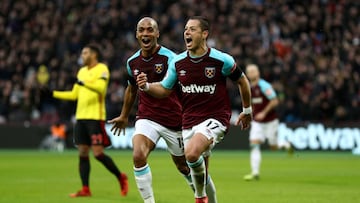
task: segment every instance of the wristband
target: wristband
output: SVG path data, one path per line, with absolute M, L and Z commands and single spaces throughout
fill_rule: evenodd
M 140 87 L 138 88 L 142 91 L 148 91 L 149 89 L 149 84 L 147 81 L 144 88 L 140 88 Z
M 252 107 L 251 106 L 246 108 L 243 107 L 243 113 L 247 115 L 252 113 Z

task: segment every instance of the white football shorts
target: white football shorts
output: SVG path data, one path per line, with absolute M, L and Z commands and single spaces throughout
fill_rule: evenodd
M 251 122 L 250 135 L 250 141 L 255 140 L 260 140 L 261 142 L 265 142 L 265 140 L 267 140 L 269 145 L 275 146 L 278 142 L 277 141 L 277 135 L 278 131 L 279 121 L 280 120 L 276 119 L 275 120 L 264 123 L 262 123 L 254 121 Z
M 183 156 L 184 154 L 184 146 L 181 131 L 175 131 L 165 127 L 153 121 L 146 119 L 140 119 L 135 122 L 135 128 L 134 135 L 141 134 L 147 137 L 148 138 L 156 145 L 159 140 L 161 136 L 165 141 L 167 145 L 168 150 L 172 155 L 177 156 Z
M 183 133 L 182 131 L 184 142 L 184 143 L 185 148 L 187 144 L 194 134 L 199 133 L 203 134 L 208 140 L 213 140 L 213 142 L 209 148 L 209 149 L 204 152 L 202 156 L 209 156 L 211 155 L 211 151 L 217 143 L 219 143 L 224 137 L 225 133 L 227 129 L 222 123 L 215 119 L 210 118 L 206 120 L 199 124 L 194 126 L 190 129 L 183 129 Z

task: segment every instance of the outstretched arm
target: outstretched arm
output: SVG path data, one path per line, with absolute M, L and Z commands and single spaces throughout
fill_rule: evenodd
M 162 98 L 166 97 L 170 95 L 172 91 L 171 89 L 168 89 L 162 86 L 160 82 L 148 83 L 147 81 L 147 77 L 145 73 L 141 73 L 137 76 L 137 80 L 136 81 L 139 88 L 141 90 L 146 92 L 154 97 L 158 98 Z
M 128 118 L 137 95 L 137 87 L 130 84 L 129 84 L 126 89 L 125 91 L 124 98 L 124 102 L 122 108 L 121 114 L 117 117 L 107 122 L 113 124 L 111 130 L 114 134 L 115 135 L 120 135 L 121 131 L 123 130 L 125 135 L 125 129 L 128 124 Z
M 79 86 L 78 84 L 74 84 L 74 85 L 71 91 L 53 91 L 52 94 L 53 97 L 58 99 L 65 100 L 72 100 L 72 101 L 76 100 L 78 96 L 78 92 Z

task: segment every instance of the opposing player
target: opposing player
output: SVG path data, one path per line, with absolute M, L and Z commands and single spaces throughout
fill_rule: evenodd
M 110 157 L 104 153 L 104 148 L 111 145 L 109 137 L 106 134 L 104 126 L 106 117 L 105 101 L 105 97 L 110 74 L 108 68 L 105 64 L 99 62 L 100 50 L 95 45 L 87 45 L 82 50 L 81 57 L 84 65 L 79 71 L 77 75 L 77 83 L 75 83 L 71 91 L 58 91 L 48 92 L 55 98 L 65 100 L 77 100 L 76 115 L 76 123 L 74 133 L 74 140 L 79 152 L 79 169 L 82 185 L 82 189 L 75 193 L 69 195 L 72 197 L 80 197 L 91 196 L 91 193 L 89 185 L 90 165 L 89 156 L 89 151 L 92 150 L 95 158 L 103 164 L 116 178 L 119 182 L 121 189 L 121 195 L 127 195 L 128 189 L 128 180 L 126 174 L 120 172 L 118 168 Z
M 276 93 L 271 84 L 266 81 L 260 77 L 260 72 L 258 66 L 254 64 L 249 64 L 246 68 L 246 74 L 250 81 L 251 85 L 252 105 L 253 109 L 254 119 L 251 124 L 250 133 L 250 149 L 251 147 L 250 156 L 251 174 L 245 175 L 243 180 L 249 181 L 254 180 L 258 180 L 259 178 L 261 159 L 261 152 L 260 147 L 263 142 L 267 139 L 269 145 L 273 151 L 279 147 L 288 149 L 290 153 L 292 150 L 291 146 L 288 142 L 278 143 L 277 138 L 277 133 L 279 122 L 276 112 L 276 108 L 279 103 Z
M 207 46 L 207 39 L 209 35 L 209 22 L 204 17 L 196 16 L 189 19 L 186 24 L 184 34 L 185 43 L 187 50 L 174 58 L 170 63 L 167 75 L 161 82 L 152 82 L 146 73 L 139 74 L 137 78 L 137 85 L 144 91 L 156 97 L 161 98 L 167 97 L 173 93 L 173 89 L 177 87 L 178 89 L 183 110 L 183 117 L 182 121 L 183 129 L 183 136 L 185 147 L 185 156 L 188 164 L 191 170 L 191 175 L 195 188 L 195 203 L 207 203 L 208 199 L 205 188 L 208 164 L 205 164 L 204 157 L 210 157 L 210 151 L 214 145 L 222 140 L 230 124 L 231 109 L 229 98 L 226 87 L 226 78 L 228 77 L 237 83 L 241 94 L 244 108 L 242 113 L 238 117 L 237 124 L 241 125 L 243 129 L 247 129 L 250 125 L 252 117 L 250 85 L 246 77 L 237 66 L 233 58 L 229 55 Z
M 155 200 L 152 185 L 152 174 L 147 159 L 153 149 L 161 137 L 165 140 L 173 160 L 177 168 L 184 176 L 190 185 L 192 185 L 191 181 L 190 170 L 186 163 L 183 146 L 183 141 L 181 133 L 181 106 L 175 92 L 171 94 L 168 98 L 161 99 L 157 99 L 143 92 L 139 92 L 136 82 L 136 76 L 142 72 L 147 73 L 150 82 L 154 82 L 161 81 L 165 75 L 168 68 L 169 61 L 173 59 L 175 55 L 172 51 L 158 44 L 159 32 L 158 26 L 156 21 L 149 17 L 144 17 L 137 23 L 136 36 L 141 49 L 128 59 L 127 64 L 128 78 L 128 85 L 125 92 L 124 102 L 120 116 L 109 121 L 113 126 L 111 130 L 116 134 L 120 134 L 126 128 L 130 111 L 137 95 L 139 96 L 137 118 L 133 140 L 133 156 L 135 180 L 140 193 L 145 203 L 153 203 Z M 212 198 L 214 203 L 216 202 L 216 193 L 210 178 L 207 188 Z

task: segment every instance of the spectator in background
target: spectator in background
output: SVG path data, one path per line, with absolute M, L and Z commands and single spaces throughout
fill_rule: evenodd
M 38 84 L 42 85 L 46 85 L 48 83 L 49 79 L 49 73 L 46 66 L 44 65 L 40 65 L 37 73 L 37 80 Z
M 133 36 L 133 28 L 139 18 L 144 15 L 154 16 L 159 22 L 162 35 L 160 43 L 170 45 L 169 48 L 178 52 L 184 48 L 181 41 L 184 19 L 195 14 L 208 15 L 214 26 L 213 35 L 209 39 L 209 43 L 220 49 L 230 53 L 244 65 L 256 61 L 261 68 L 265 80 L 273 81 L 275 90 L 282 93 L 280 101 L 285 107 L 279 114 L 280 120 L 288 122 L 315 121 L 331 122 L 335 120 L 347 121 L 360 120 L 359 108 L 360 86 L 360 70 L 359 3 L 355 1 L 311 0 L 297 1 L 293 0 L 272 2 L 257 0 L 231 1 L 232 0 L 216 1 L 182 0 L 176 1 L 115 1 L 105 0 L 88 2 L 66 1 L 20 1 L 2 0 L 0 6 L 0 89 L 19 92 L 29 91 L 35 94 L 36 84 L 23 85 L 26 73 L 30 70 L 38 70 L 41 65 L 47 66 L 53 88 L 62 88 L 60 80 L 73 82 L 77 69 L 78 55 L 85 44 L 96 41 L 104 46 L 104 59 L 111 71 L 125 68 L 126 59 L 138 48 Z M 52 104 L 33 98 L 29 100 L 20 100 L 20 104 L 30 101 L 29 111 L 20 113 L 9 106 L 8 96 L 0 94 L 1 106 L 0 116 L 4 122 L 19 122 L 25 119 L 40 124 L 52 123 L 47 121 L 71 116 L 59 110 L 65 106 L 61 101 Z M 115 85 L 114 89 L 107 95 L 107 105 L 113 105 L 110 94 L 121 91 L 122 85 Z M 239 105 L 239 94 L 233 94 L 232 100 Z M 109 115 L 114 115 L 120 110 L 113 107 Z M 66 77 L 57 77 L 66 72 Z M 110 85 L 119 81 L 111 80 Z M 16 83 L 20 83 L 20 88 L 16 88 Z M 55 107 L 56 112 L 48 111 Z M 310 109 L 307 111 L 299 111 L 299 109 Z M 40 112 L 39 118 L 33 116 Z M 74 109 L 73 104 L 66 104 Z M 116 103 L 122 104 L 115 98 Z M 126 73 L 122 72 L 122 79 Z
M 63 152 L 61 151 L 63 151 L 65 147 L 66 133 L 67 129 L 65 124 L 63 123 L 57 122 L 51 126 L 51 136 L 53 137 L 56 144 L 56 150 Z
M 60 152 L 64 152 L 63 151 L 65 147 L 65 142 L 67 130 L 65 123 L 58 122 L 51 125 L 50 130 L 50 135 L 45 137 L 43 141 L 42 141 L 40 145 L 40 149 L 44 149 L 55 150 Z

